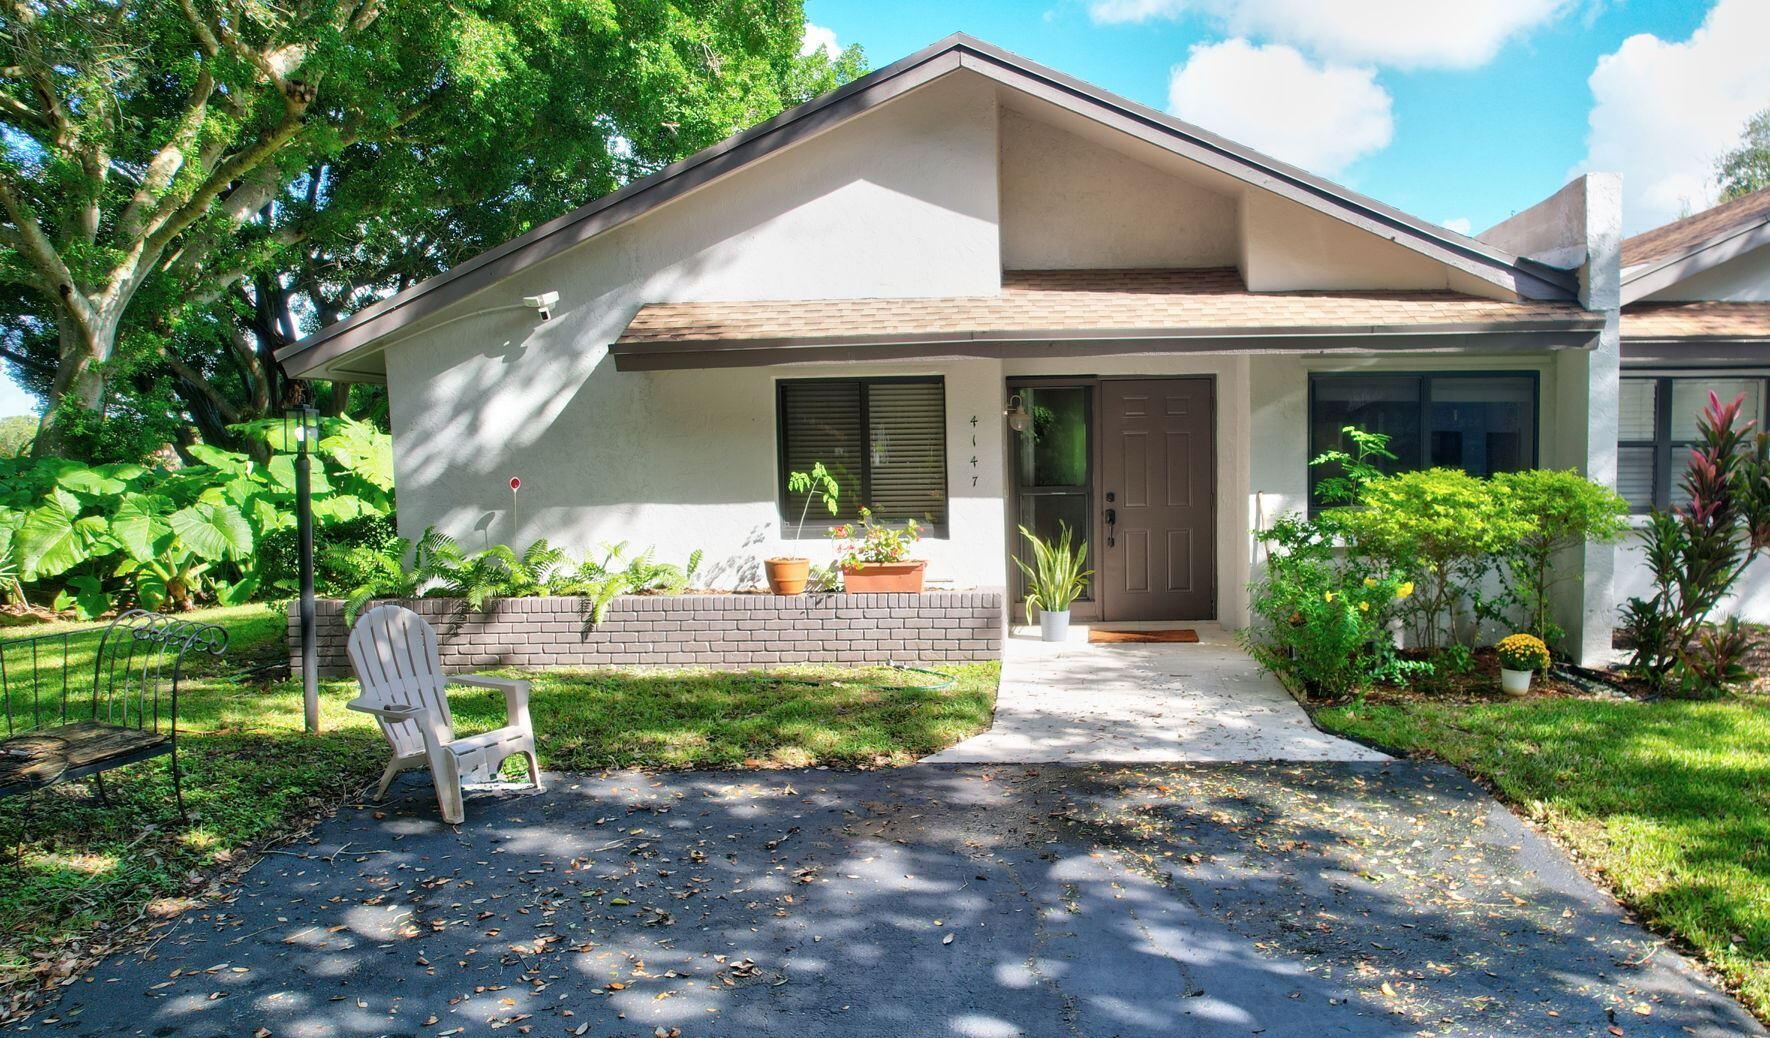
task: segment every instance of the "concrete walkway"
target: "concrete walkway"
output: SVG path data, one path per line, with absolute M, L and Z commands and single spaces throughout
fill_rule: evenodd
M 1016 629 L 1008 640 L 994 723 L 987 732 L 927 758 L 928 763 L 1028 762 L 1035 763 L 1288 760 L 1300 761 L 1363 761 L 1387 759 L 1383 754 L 1319 731 L 1285 689 L 1236 645 L 1233 635 L 1214 624 L 1187 624 L 1200 632 L 1199 644 L 1088 644 L 1085 627 L 1073 629 L 1067 643 L 1047 644 L 1037 640 L 1035 631 Z

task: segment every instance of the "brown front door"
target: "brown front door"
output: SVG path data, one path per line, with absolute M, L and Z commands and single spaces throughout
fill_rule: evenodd
M 1208 377 L 1152 380 L 1110 380 L 1101 382 L 1101 567 L 1100 582 L 1105 620 L 1160 620 L 1213 619 L 1215 615 L 1214 398 L 1212 381 Z

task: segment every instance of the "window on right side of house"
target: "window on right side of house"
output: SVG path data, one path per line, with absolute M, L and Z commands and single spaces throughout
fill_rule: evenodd
M 1537 455 L 1538 379 L 1529 372 L 1449 372 L 1412 374 L 1352 374 L 1320 373 L 1312 376 L 1310 402 L 1310 458 L 1332 449 L 1351 450 L 1341 431 L 1348 426 L 1387 435 L 1394 460 L 1379 463 L 1384 471 L 1400 472 L 1432 467 L 1458 468 L 1479 476 L 1534 467 Z M 1310 469 L 1311 507 L 1320 507 L 1319 482 L 1334 473 L 1331 466 Z
M 1719 374 L 1683 376 L 1622 376 L 1619 387 L 1618 491 L 1637 514 L 1684 504 L 1688 499 L 1679 484 L 1684 458 L 1698 436 L 1697 419 L 1712 392 L 1725 402 L 1744 396 L 1743 415 L 1764 425 L 1767 378 L 1756 375 Z

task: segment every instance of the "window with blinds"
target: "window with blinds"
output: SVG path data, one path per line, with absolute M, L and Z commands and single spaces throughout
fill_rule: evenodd
M 871 509 L 877 519 L 896 523 L 914 519 L 937 534 L 946 530 L 947 505 L 944 385 L 940 378 L 897 378 L 872 380 L 791 380 L 778 383 L 779 474 L 783 530 L 787 537 L 821 537 L 831 523 L 855 520 L 862 505 Z M 809 472 L 820 461 L 841 486 L 838 513 L 832 516 L 815 493 L 794 493 L 786 487 L 790 472 Z
M 1763 376 L 1714 375 L 1710 376 L 1649 377 L 1623 376 L 1619 385 L 1618 491 L 1637 513 L 1687 504 L 1687 496 L 1680 485 L 1688 453 L 1698 435 L 1696 421 L 1712 391 L 1724 402 L 1743 396 L 1743 416 L 1764 423 L 1768 384 Z

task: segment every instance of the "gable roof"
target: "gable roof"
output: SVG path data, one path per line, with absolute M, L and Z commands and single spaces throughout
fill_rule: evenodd
M 1113 127 L 1255 186 L 1285 197 L 1528 298 L 1571 299 L 1577 296 L 1577 280 L 1570 272 L 1526 259 L 1408 214 L 1204 130 L 962 34 L 957 34 L 731 137 L 388 298 L 376 302 L 279 351 L 278 358 L 295 378 L 416 322 L 523 269 L 550 258 L 696 188 L 961 68 Z
M 1770 220 L 1770 187 L 1740 197 L 1626 239 L 1621 246 L 1623 267 L 1632 267 L 1683 254 L 1712 243 L 1717 237 L 1726 237 Z
M 1584 347 L 1591 345 L 1605 319 L 1573 302 L 1493 300 L 1449 291 L 1366 290 L 1250 292 L 1235 268 L 1031 270 L 1005 272 L 1000 295 L 954 297 L 686 302 L 643 305 L 611 348 L 618 370 L 747 365 L 811 359 L 856 359 L 909 355 L 990 356 L 1085 342 L 1088 351 L 1223 349 L 1258 351 L 1417 348 L 1440 336 L 1483 336 L 1486 349 Z
M 1663 289 L 1747 251 L 1770 243 L 1770 188 L 1763 189 L 1626 239 L 1622 244 L 1622 301 L 1626 304 Z

